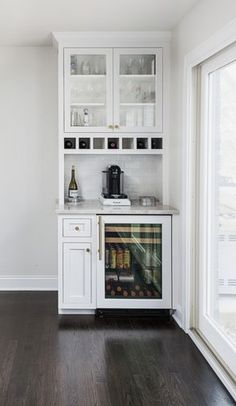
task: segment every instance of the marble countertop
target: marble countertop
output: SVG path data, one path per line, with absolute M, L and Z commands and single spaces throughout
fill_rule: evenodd
M 178 210 L 166 205 L 157 204 L 156 206 L 147 207 L 141 206 L 136 203 L 131 204 L 131 206 L 103 206 L 99 200 L 86 200 L 76 204 L 65 204 L 57 207 L 56 212 L 58 214 L 68 215 L 81 214 L 97 214 L 101 215 L 110 214 L 129 214 L 134 215 L 132 214 L 163 215 L 169 215 L 178 214 Z

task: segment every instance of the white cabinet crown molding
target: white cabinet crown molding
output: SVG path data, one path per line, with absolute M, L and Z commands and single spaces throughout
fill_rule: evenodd
M 68 47 L 81 45 L 85 46 L 110 47 L 131 47 L 135 46 L 142 47 L 148 47 L 163 46 L 170 42 L 171 38 L 171 32 L 169 31 L 98 31 L 83 31 L 79 32 L 52 32 L 52 39 L 54 47 Z

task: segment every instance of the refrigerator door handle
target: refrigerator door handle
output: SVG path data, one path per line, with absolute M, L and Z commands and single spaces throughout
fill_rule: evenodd
M 103 233 L 102 226 L 102 218 L 103 217 L 99 216 L 99 259 L 101 262 L 102 258 L 102 231 Z

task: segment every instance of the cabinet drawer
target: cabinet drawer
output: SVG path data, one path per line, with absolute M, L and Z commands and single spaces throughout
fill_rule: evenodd
M 72 219 L 64 219 L 63 222 L 63 236 L 66 237 L 91 237 L 92 220 L 89 218 L 76 218 Z

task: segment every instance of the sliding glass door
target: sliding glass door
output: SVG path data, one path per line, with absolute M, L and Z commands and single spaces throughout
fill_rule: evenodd
M 230 370 L 232 374 L 236 375 L 236 48 L 232 48 L 201 66 L 201 119 L 199 161 L 199 191 L 198 195 L 199 213 L 199 259 L 198 268 L 199 272 L 198 289 L 199 310 L 198 317 L 198 328 L 212 349 L 219 357 L 224 365 Z

